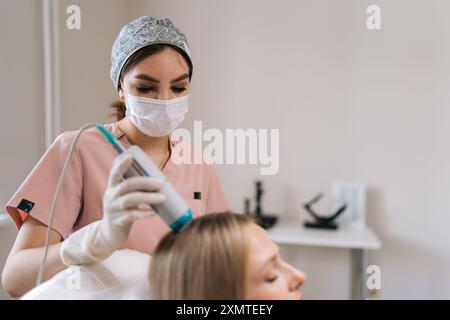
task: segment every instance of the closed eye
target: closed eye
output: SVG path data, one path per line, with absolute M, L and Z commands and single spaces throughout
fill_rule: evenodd
M 148 87 L 138 87 L 136 88 L 138 92 L 143 93 L 147 93 L 153 90 L 154 90 L 154 88 Z
M 138 87 L 136 88 L 139 93 L 148 93 L 152 91 L 155 91 L 155 89 L 151 87 Z M 184 87 L 173 87 L 172 90 L 176 93 L 180 93 L 186 90 L 186 88 Z
M 276 276 L 266 279 L 266 282 L 272 283 L 273 282 L 279 277 Z
M 186 90 L 186 88 L 184 87 L 173 87 L 172 90 L 176 93 L 180 93 Z

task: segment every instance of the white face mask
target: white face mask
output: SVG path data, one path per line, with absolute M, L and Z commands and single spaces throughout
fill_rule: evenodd
M 149 136 L 160 137 L 170 134 L 181 124 L 188 110 L 188 102 L 189 94 L 184 96 L 168 100 L 163 100 L 147 98 L 135 96 L 125 93 L 126 97 L 126 116 L 128 116 L 133 124 L 143 133 Z

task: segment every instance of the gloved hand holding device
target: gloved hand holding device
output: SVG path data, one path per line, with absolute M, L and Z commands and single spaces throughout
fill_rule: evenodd
M 65 265 L 81 265 L 103 260 L 112 254 L 127 238 L 134 221 L 147 218 L 156 213 L 148 208 L 142 208 L 142 204 L 152 206 L 162 204 L 165 200 L 165 196 L 158 192 L 163 186 L 163 182 L 158 178 L 137 176 L 126 179 L 123 178 L 125 173 L 132 163 L 133 157 L 129 154 L 123 152 L 114 161 L 109 177 L 107 189 L 104 195 L 103 202 L 103 219 L 92 223 L 78 230 L 69 236 L 62 244 L 60 253 L 62 260 Z

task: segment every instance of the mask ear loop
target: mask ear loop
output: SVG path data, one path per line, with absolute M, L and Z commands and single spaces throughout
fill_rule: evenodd
M 128 94 L 125 89 L 125 87 L 121 79 L 120 83 L 120 87 L 123 93 L 123 96 L 121 98 L 125 107 L 125 116 L 127 116 L 129 111 L 129 108 L 127 106 L 126 100 L 128 100 Z
M 125 91 L 125 87 L 122 81 L 120 81 L 120 89 L 122 90 L 123 94 L 123 96 L 121 98 L 125 100 L 126 95 L 127 97 L 127 92 Z

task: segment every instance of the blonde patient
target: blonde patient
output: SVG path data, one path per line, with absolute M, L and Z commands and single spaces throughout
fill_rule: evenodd
M 196 299 L 200 300 L 211 299 L 217 300 L 224 299 L 249 299 L 254 300 L 265 299 L 269 300 L 282 299 L 302 299 L 303 295 L 299 290 L 307 278 L 303 272 L 288 264 L 281 259 L 278 246 L 270 240 L 266 232 L 249 217 L 245 215 L 230 213 L 217 213 L 203 216 L 188 223 L 181 231 L 168 233 L 159 243 L 152 257 L 150 267 L 150 281 L 151 295 L 153 299 Z
M 22 299 L 118 299 L 223 300 L 249 300 L 303 299 L 300 288 L 305 281 L 305 274 L 282 260 L 277 246 L 268 238 L 267 233 L 246 215 L 231 213 L 216 213 L 202 216 L 191 221 L 178 232 L 170 232 L 162 238 L 152 256 L 133 250 L 118 248 L 107 257 L 103 255 L 92 255 L 97 253 L 96 248 L 89 245 L 89 240 L 98 221 L 82 228 L 71 235 L 65 243 L 71 246 L 70 250 L 62 251 L 64 261 L 71 259 L 71 267 L 58 273 L 51 279 L 27 293 Z M 74 279 L 75 273 L 80 275 L 79 281 L 81 285 L 76 291 L 67 287 Z M 95 246 L 101 242 L 92 242 Z M 68 252 L 77 255 L 68 256 Z M 72 248 L 76 246 L 77 252 Z

